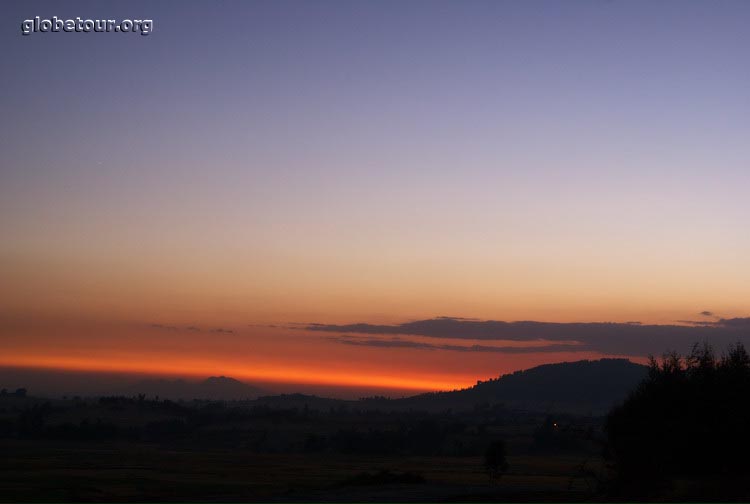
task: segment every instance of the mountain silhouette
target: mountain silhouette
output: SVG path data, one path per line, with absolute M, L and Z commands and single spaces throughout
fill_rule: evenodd
M 607 410 L 615 403 L 622 401 L 646 375 L 648 370 L 646 366 L 633 363 L 626 359 L 603 359 L 594 361 L 585 360 L 575 362 L 543 365 L 523 371 L 518 371 L 500 378 L 479 383 L 472 388 L 472 392 L 479 397 L 496 398 L 512 401 L 526 401 L 530 400 L 553 403 L 558 402 L 568 404 L 578 403 L 604 406 Z
M 181 379 L 170 380 L 166 379 L 156 379 L 144 380 L 128 387 L 127 394 L 145 394 L 150 397 L 157 396 L 161 398 L 190 400 L 195 399 L 218 400 L 235 400 L 254 399 L 267 392 L 257 387 L 242 382 L 233 378 L 224 376 L 213 376 L 199 382 L 192 382 Z
M 183 379 L 148 379 L 133 383 L 110 383 L 105 380 L 94 390 L 85 389 L 79 381 L 65 384 L 64 393 L 58 391 L 51 396 L 69 395 L 118 395 L 133 396 L 144 393 L 147 397 L 180 400 L 258 400 L 258 404 L 274 407 L 306 407 L 322 410 L 333 408 L 346 407 L 400 411 L 409 410 L 437 411 L 454 410 L 471 410 L 477 407 L 504 405 L 509 408 L 535 411 L 604 414 L 613 406 L 622 402 L 647 374 L 647 367 L 624 359 L 600 359 L 540 365 L 536 367 L 477 382 L 474 386 L 460 390 L 425 393 L 401 398 L 369 397 L 355 401 L 297 393 L 277 394 L 226 376 L 213 376 L 200 381 L 190 381 Z M 42 374 L 46 384 L 53 378 L 63 384 L 65 376 Z M 32 392 L 44 388 L 37 380 L 31 388 Z M 22 383 L 16 380 L 21 385 L 30 380 L 28 375 Z
M 626 398 L 647 375 L 648 367 L 622 359 L 600 359 L 542 365 L 484 381 L 480 381 L 472 387 L 460 390 L 426 393 L 403 398 L 369 397 L 356 401 L 326 398 L 303 394 L 286 394 L 260 397 L 257 403 L 276 408 L 300 408 L 307 407 L 324 411 L 333 408 L 346 408 L 388 411 L 424 411 L 428 412 L 465 411 L 502 406 L 511 409 L 541 412 L 603 415 Z
M 541 411 L 604 414 L 613 406 L 623 401 L 646 375 L 648 370 L 647 366 L 633 363 L 626 359 L 600 359 L 542 365 L 480 382 L 470 388 L 454 391 L 423 394 L 393 401 L 407 408 L 432 410 L 445 409 L 461 410 L 483 406 L 503 405 L 513 408 Z

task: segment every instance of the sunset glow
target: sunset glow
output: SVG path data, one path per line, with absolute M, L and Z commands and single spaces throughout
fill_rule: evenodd
M 438 10 L 410 3 L 362 4 L 297 3 L 291 11 L 270 2 L 222 5 L 202 18 L 189 9 L 175 11 L 146 38 L 103 34 L 93 43 L 86 37 L 3 34 L 3 146 L 0 150 L 0 366 L 195 377 L 224 374 L 250 382 L 333 385 L 415 391 L 452 389 L 543 363 L 620 355 L 638 361 L 704 335 L 670 328 L 679 325 L 728 329 L 725 321 L 750 315 L 749 150 L 746 49 L 750 41 L 741 18 L 698 4 L 675 13 L 673 24 L 622 3 L 587 9 L 584 3 L 540 9 L 524 2 L 448 3 Z M 455 333 L 319 330 L 312 324 L 391 326 L 441 317 L 487 321 L 620 324 L 602 339 L 567 325 L 556 340 L 533 332 L 468 338 L 457 324 Z M 138 14 L 159 20 L 163 6 L 142 4 Z M 32 16 L 20 2 L 9 9 L 14 20 Z M 631 332 L 632 322 L 660 327 Z

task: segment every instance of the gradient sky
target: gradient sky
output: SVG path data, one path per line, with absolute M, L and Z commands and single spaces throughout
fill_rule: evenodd
M 673 324 L 709 309 L 722 319 L 750 315 L 750 141 L 750 3 L 673 1 L 483 2 L 476 1 L 160 2 L 16 2 L 0 4 L 0 336 L 4 345 L 0 365 L 196 375 L 223 373 L 253 379 L 428 389 L 455 386 L 538 363 L 604 355 L 598 351 L 511 354 L 343 345 L 333 337 L 293 327 L 290 323 L 398 323 L 444 315 L 485 319 Z M 20 34 L 21 20 L 35 17 L 152 18 L 153 34 Z

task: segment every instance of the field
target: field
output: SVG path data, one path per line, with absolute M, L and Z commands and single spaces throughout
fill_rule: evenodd
M 581 477 L 579 468 L 585 457 L 570 455 L 509 457 L 510 471 L 497 483 L 490 482 L 479 457 L 374 457 L 321 454 L 259 454 L 244 450 L 213 450 L 167 449 L 148 444 L 98 443 L 84 447 L 74 443 L 24 442 L 4 442 L 0 481 L 3 501 L 31 500 L 40 502 L 61 501 L 171 501 L 324 500 L 346 501 L 379 500 L 472 500 L 494 496 L 517 500 L 576 500 L 589 492 L 587 479 Z M 412 473 L 423 476 L 424 483 L 357 484 L 356 477 L 363 473 L 377 474 L 387 470 L 394 474 Z
M 256 405 L 190 404 L 124 399 L 109 402 L 79 400 L 48 402 L 28 398 L 3 401 L 2 417 L 6 435 L 0 440 L 3 456 L 0 460 L 0 498 L 4 501 L 342 501 L 484 501 L 489 500 L 570 501 L 588 498 L 597 489 L 589 471 L 602 469 L 596 441 L 559 443 L 542 435 L 547 415 L 493 410 L 462 413 L 375 412 L 259 409 Z M 486 444 L 501 438 L 507 443 L 509 471 L 496 480 L 489 477 L 482 454 Z M 35 411 L 45 410 L 35 432 L 23 426 Z M 187 425 L 170 431 L 164 426 Z

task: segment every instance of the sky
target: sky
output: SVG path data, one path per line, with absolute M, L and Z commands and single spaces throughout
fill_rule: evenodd
M 750 314 L 750 197 L 750 65 L 750 6 L 747 2 L 649 1 L 437 1 L 3 2 L 0 6 L 0 338 L 0 367 L 203 376 L 225 374 L 252 381 L 413 390 L 447 389 L 546 362 L 619 355 L 637 360 L 705 336 L 722 343 L 746 337 L 743 322 Z M 153 19 L 153 33 L 21 33 L 21 21 L 34 18 Z M 542 327 L 488 325 L 479 339 L 463 322 L 421 332 L 403 324 L 439 318 L 562 323 L 552 336 Z

